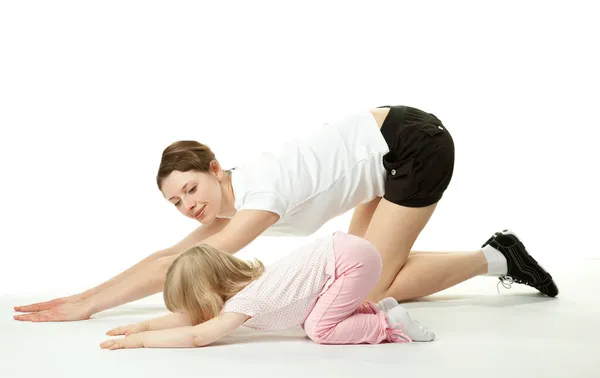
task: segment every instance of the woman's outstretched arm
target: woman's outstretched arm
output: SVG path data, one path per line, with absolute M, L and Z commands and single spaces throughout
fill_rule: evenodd
M 173 246 L 156 252 L 152 254 L 126 270 L 101 284 L 84 292 L 69 297 L 57 298 L 50 301 L 31 304 L 23 306 L 15 306 L 13 310 L 21 312 L 27 312 L 31 314 L 16 315 L 15 320 L 36 321 L 75 320 L 87 319 L 91 316 L 89 306 L 89 299 L 93 296 L 101 293 L 108 288 L 114 285 L 125 283 L 132 280 L 134 281 L 140 272 L 148 269 L 152 264 L 157 262 L 159 259 L 180 254 L 192 246 L 221 231 L 229 223 L 229 219 L 217 218 L 214 222 L 206 226 L 200 226 L 179 242 Z M 146 296 L 159 292 L 162 287 L 156 286 L 145 292 L 139 294 Z M 58 307 L 62 307 L 53 312 L 47 312 Z
M 83 299 L 89 298 L 106 288 L 113 285 L 128 276 L 134 275 L 136 271 L 143 265 L 157 260 L 161 258 L 180 254 L 189 248 L 199 243 L 213 235 L 219 232 L 229 223 L 229 219 L 221 218 L 217 218 L 210 225 L 198 227 L 182 240 L 173 246 L 156 252 L 125 271 L 100 285 L 81 293 Z
M 271 212 L 259 210 L 241 210 L 233 217 L 222 230 L 175 253 L 166 255 L 140 264 L 138 268 L 123 276 L 101 290 L 73 306 L 71 303 L 62 304 L 50 309 L 30 314 L 15 316 L 16 320 L 43 321 L 58 321 L 87 319 L 93 314 L 160 292 L 163 287 L 167 270 L 174 260 L 193 245 L 203 243 L 211 245 L 231 254 L 236 253 L 255 239 L 279 219 L 278 215 Z
M 141 270 L 134 276 L 127 278 L 122 282 L 109 287 L 88 299 L 92 314 L 106 310 L 161 291 L 164 285 L 167 270 L 173 262 L 183 251 L 178 254 L 162 257 L 149 263 L 145 269 Z M 205 239 L 199 243 L 208 244 L 233 255 L 254 240 L 279 219 L 278 215 L 270 212 L 259 210 L 244 210 L 237 213 L 221 231 Z

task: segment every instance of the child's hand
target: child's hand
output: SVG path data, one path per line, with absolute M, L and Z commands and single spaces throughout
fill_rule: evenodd
M 140 322 L 142 323 L 132 324 L 112 329 L 107 332 L 106 335 L 113 336 L 123 335 L 128 336 L 132 334 L 135 334 L 148 331 L 150 331 L 149 324 L 145 322 Z
M 144 347 L 143 342 L 144 337 L 142 336 L 145 334 L 140 334 L 138 335 L 132 335 L 121 339 L 115 340 L 108 340 L 100 344 L 100 347 L 103 349 L 113 350 L 120 349 L 125 349 L 142 348 Z
M 188 326 L 186 327 L 143 332 L 129 335 L 127 337 L 115 340 L 107 340 L 100 344 L 101 348 L 110 350 L 136 348 L 191 348 L 196 347 L 194 340 L 195 336 L 193 327 Z

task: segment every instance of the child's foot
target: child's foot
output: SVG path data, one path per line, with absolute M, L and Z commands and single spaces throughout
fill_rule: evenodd
M 391 297 L 387 297 L 375 304 L 375 307 L 381 312 L 386 312 L 399 305 L 395 298 Z
M 390 324 L 393 328 L 396 324 L 401 323 L 397 326 L 403 326 L 402 332 L 412 339 L 414 341 L 427 342 L 435 340 L 435 334 L 419 323 L 413 320 L 412 319 L 405 308 L 399 305 L 398 305 L 387 312 L 386 312 Z
M 482 247 L 490 246 L 502 253 L 506 258 L 508 271 L 506 275 L 501 276 L 500 279 L 504 284 L 504 281 L 521 283 L 532 287 L 544 294 L 553 297 L 557 296 L 559 291 L 551 275 L 541 267 L 538 263 L 527 251 L 520 239 L 511 230 L 503 230 L 505 231 L 495 233 Z

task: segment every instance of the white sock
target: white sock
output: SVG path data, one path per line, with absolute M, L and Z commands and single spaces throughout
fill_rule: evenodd
M 420 341 L 427 342 L 435 340 L 435 334 L 422 325 L 411 318 L 406 308 L 400 305 L 399 305 L 386 312 L 389 322 L 392 327 L 397 323 L 401 324 L 403 328 L 403 332 L 414 341 Z
M 379 311 L 384 312 L 388 311 L 397 306 L 398 306 L 398 302 L 392 297 L 386 297 L 379 302 L 375 304 L 375 306 Z
M 481 249 L 487 261 L 488 265 L 488 271 L 487 275 L 494 276 L 502 276 L 507 274 L 507 263 L 506 259 L 502 253 L 488 244 Z

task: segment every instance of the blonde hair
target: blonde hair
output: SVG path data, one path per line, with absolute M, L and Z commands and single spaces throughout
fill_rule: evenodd
M 200 244 L 189 249 L 174 260 L 167 272 L 163 293 L 163 297 L 167 308 L 172 312 L 183 311 L 189 313 L 195 325 L 208 320 L 218 315 L 226 301 L 240 291 L 248 284 L 262 275 L 264 271 L 264 264 L 258 260 L 254 262 L 245 261 L 206 244 Z

